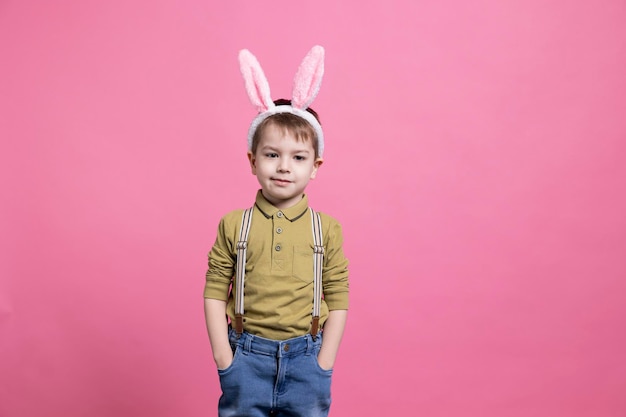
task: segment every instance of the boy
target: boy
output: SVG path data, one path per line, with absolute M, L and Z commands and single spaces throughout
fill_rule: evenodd
M 327 416 L 330 405 L 330 387 L 332 370 L 346 322 L 348 303 L 348 262 L 343 255 L 341 225 L 332 217 L 309 210 L 305 189 L 323 162 L 323 133 L 316 113 L 308 107 L 319 89 L 323 72 L 323 49 L 316 45 L 305 58 L 295 76 L 292 100 L 271 101 L 267 80 L 255 57 L 244 49 L 238 57 L 249 97 L 259 112 L 248 131 L 248 157 L 252 172 L 261 184 L 251 211 L 235 210 L 222 218 L 215 243 L 210 253 L 204 296 L 207 327 L 222 389 L 218 407 L 220 417 L 235 416 Z

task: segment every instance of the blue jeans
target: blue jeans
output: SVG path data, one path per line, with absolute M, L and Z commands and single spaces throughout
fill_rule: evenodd
M 310 334 L 283 341 L 268 340 L 245 332 L 238 338 L 232 328 L 229 335 L 234 354 L 233 362 L 228 368 L 218 371 L 222 393 L 218 405 L 219 417 L 266 417 L 270 416 L 285 417 L 323 417 L 328 415 L 331 402 L 330 393 L 332 370 L 321 369 L 316 359 L 321 346 L 321 333 L 314 342 Z

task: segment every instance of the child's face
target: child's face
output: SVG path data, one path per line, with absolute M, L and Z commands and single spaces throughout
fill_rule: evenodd
M 264 197 L 277 208 L 284 209 L 294 205 L 300 200 L 309 181 L 314 178 L 319 167 L 323 163 L 321 158 L 315 158 L 315 151 L 310 140 L 298 142 L 292 134 L 270 124 L 265 126 L 255 153 L 248 152 L 252 172 L 257 178 L 261 186 Z

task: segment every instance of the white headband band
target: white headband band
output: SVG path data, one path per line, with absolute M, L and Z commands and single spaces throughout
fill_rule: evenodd
M 292 93 L 291 105 L 275 105 L 271 98 L 269 84 L 259 63 L 255 56 L 247 50 L 240 51 L 239 56 L 240 67 L 245 83 L 245 87 L 251 102 L 259 113 L 253 121 L 248 132 L 248 150 L 251 150 L 253 137 L 259 124 L 269 116 L 280 113 L 290 113 L 305 119 L 313 128 L 317 136 L 319 157 L 323 156 L 324 146 L 324 135 L 320 124 L 314 116 L 306 110 L 315 98 L 320 88 L 324 70 L 324 49 L 320 46 L 314 46 L 304 58 L 294 78 L 294 83 Z

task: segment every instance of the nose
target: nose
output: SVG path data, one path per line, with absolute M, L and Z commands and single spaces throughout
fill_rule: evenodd
M 280 158 L 277 168 L 279 172 L 290 172 L 289 159 L 287 158 Z

